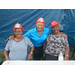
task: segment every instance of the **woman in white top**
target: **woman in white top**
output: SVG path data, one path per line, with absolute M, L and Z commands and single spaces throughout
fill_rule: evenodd
M 24 34 L 22 33 L 24 29 L 22 28 L 21 24 L 17 23 L 17 25 L 16 23 L 13 29 L 15 37 L 10 41 L 9 40 L 5 48 L 4 53 L 6 60 L 23 60 L 32 59 L 31 55 L 29 54 L 31 53 L 27 54 L 27 46 L 29 45 L 31 48 L 32 46 L 31 51 L 33 51 L 33 45 L 31 41 L 26 37 L 21 36 Z M 9 50 L 9 55 L 8 53 Z

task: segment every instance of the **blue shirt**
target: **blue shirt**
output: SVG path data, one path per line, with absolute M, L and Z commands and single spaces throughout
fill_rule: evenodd
M 48 34 L 52 33 L 52 30 L 48 28 L 45 28 L 44 26 L 43 31 L 41 35 L 38 33 L 36 28 L 34 28 L 30 30 L 22 36 L 25 37 L 25 36 L 28 37 L 35 47 L 38 47 L 43 46 L 43 42 L 47 39 Z
M 32 47 L 33 46 L 30 40 L 26 37 L 25 36 L 22 40 L 18 41 L 15 41 L 13 38 L 10 42 L 9 40 L 5 48 L 6 51 L 10 51 L 9 54 L 9 59 L 12 60 L 27 60 L 27 47 L 28 45 Z

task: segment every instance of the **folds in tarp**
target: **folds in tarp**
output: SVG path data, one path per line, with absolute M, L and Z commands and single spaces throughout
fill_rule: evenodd
M 3 51 L 5 47 L 6 43 L 5 42 L 6 39 L 10 37 L 9 36 L 13 35 L 13 28 L 16 23 L 20 23 L 23 27 L 24 28 L 24 32 L 22 33 L 25 33 L 29 30 L 37 26 L 36 25 L 35 23 L 39 17 L 43 17 L 45 21 L 46 25 L 45 23 L 45 27 L 50 28 L 50 23 L 53 21 L 58 21 L 56 22 L 60 23 L 61 29 L 60 27 L 60 31 L 63 31 L 66 35 L 67 33 L 69 44 L 71 49 L 70 50 L 74 49 L 75 48 L 74 44 L 75 45 L 74 37 L 75 33 L 75 24 L 74 26 L 75 22 L 74 23 L 75 15 L 75 10 L 73 9 L 0 9 L 0 51 Z
M 68 39 L 68 41 L 70 46 L 70 50 L 74 50 L 75 48 L 75 42 L 74 38 L 75 34 L 75 9 L 65 9 L 64 12 L 64 22 L 63 31 L 66 35 L 67 33 Z

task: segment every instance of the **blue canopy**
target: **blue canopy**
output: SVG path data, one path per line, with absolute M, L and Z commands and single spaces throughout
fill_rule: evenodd
M 35 23 L 39 17 L 43 17 L 45 21 L 46 25 L 45 23 L 45 27 L 50 28 L 50 23 L 53 21 L 58 21 L 56 22 L 60 23 L 60 31 L 63 31 L 66 35 L 67 33 L 68 39 L 68 41 L 70 46 L 70 50 L 74 50 L 75 46 L 74 35 L 75 37 L 75 20 L 74 22 L 75 18 L 75 9 L 0 9 L 0 51 L 4 51 L 5 45 L 6 45 L 5 41 L 8 37 L 9 39 L 9 36 L 13 35 L 13 28 L 16 23 L 20 23 L 24 29 L 24 32 L 22 33 L 25 33 L 29 30 L 35 27 L 36 27 Z

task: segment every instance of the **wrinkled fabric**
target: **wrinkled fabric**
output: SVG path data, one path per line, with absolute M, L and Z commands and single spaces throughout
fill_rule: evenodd
M 25 33 L 31 29 L 37 26 L 36 25 L 35 23 L 39 17 L 43 17 L 45 21 L 46 25 L 45 23 L 45 27 L 50 28 L 50 23 L 53 21 L 58 21 L 56 22 L 60 23 L 60 31 L 63 31 L 66 35 L 67 33 L 69 44 L 70 44 L 70 48 L 72 48 L 69 50 L 73 50 L 75 47 L 75 43 L 74 39 L 75 33 L 75 24 L 74 26 L 75 22 L 75 9 L 0 9 L 0 51 L 4 51 L 5 45 L 6 45 L 5 41 L 8 37 L 9 39 L 9 36 L 13 35 L 13 28 L 16 23 L 20 23 L 24 29 L 24 32 L 22 33 Z

